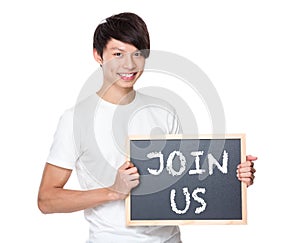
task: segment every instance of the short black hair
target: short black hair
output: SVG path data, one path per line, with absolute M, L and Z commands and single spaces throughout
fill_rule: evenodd
M 145 23 L 142 18 L 137 15 L 133 13 L 127 12 L 117 14 L 105 19 L 103 22 L 98 25 L 94 33 L 93 44 L 93 48 L 97 50 L 98 54 L 102 57 L 103 53 L 103 50 L 106 46 L 109 40 L 114 39 L 130 44 L 134 46 L 139 50 L 141 50 L 144 57 L 147 58 L 150 53 L 150 39 L 147 27 Z

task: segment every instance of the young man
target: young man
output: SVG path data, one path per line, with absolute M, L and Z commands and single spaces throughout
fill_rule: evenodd
M 90 231 L 89 242 L 128 242 L 132 243 L 181 242 L 179 228 L 175 226 L 135 227 L 126 227 L 124 200 L 130 191 L 139 184 L 139 174 L 136 168 L 130 161 L 126 161 L 124 151 L 126 135 L 151 135 L 158 127 L 161 134 L 172 134 L 181 132 L 179 122 L 174 109 L 166 102 L 134 91 L 134 85 L 143 72 L 145 61 L 149 54 L 150 44 L 148 31 L 145 23 L 140 17 L 132 13 L 122 13 L 108 18 L 96 28 L 94 35 L 94 58 L 101 65 L 103 72 L 103 84 L 99 91 L 65 112 L 59 122 L 52 146 L 45 166 L 38 197 L 38 206 L 43 213 L 63 213 L 84 210 L 86 218 L 90 224 Z M 247 156 L 246 161 L 240 164 L 237 173 L 238 178 L 249 186 L 253 183 L 255 170 L 252 163 L 257 157 Z M 64 188 L 72 172 L 75 167 L 82 190 L 68 190 Z

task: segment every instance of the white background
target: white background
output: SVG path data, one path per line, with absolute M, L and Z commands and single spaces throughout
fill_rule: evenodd
M 257 172 L 254 186 L 248 188 L 248 226 L 182 226 L 182 238 L 184 243 L 205 241 L 240 242 L 271 241 L 276 240 L 290 242 L 296 242 L 299 238 L 297 222 L 299 217 L 298 181 L 299 169 L 299 90 L 298 86 L 300 79 L 300 8 L 297 1 L 236 0 L 224 1 L 126 1 L 19 1 L 0 1 L 0 55 L 1 157 L 1 192 L 0 209 L 1 227 L 0 242 L 84 242 L 88 234 L 88 226 L 81 213 L 44 215 L 39 212 L 36 201 L 39 184 L 44 164 L 59 117 L 65 109 L 73 105 L 82 86 L 88 78 L 98 67 L 92 56 L 92 39 L 94 30 L 101 20 L 113 14 L 125 11 L 131 11 L 140 15 L 146 22 L 150 31 L 152 49 L 170 51 L 187 58 L 196 64 L 206 73 L 217 89 L 225 109 L 227 133 L 243 132 L 247 134 L 247 153 L 260 157 L 255 165 Z M 73 176 L 67 187 L 78 188 L 77 180 Z

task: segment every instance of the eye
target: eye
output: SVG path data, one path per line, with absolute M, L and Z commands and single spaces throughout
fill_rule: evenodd
M 122 53 L 121 52 L 117 52 L 112 54 L 117 57 L 121 57 L 122 55 Z
M 136 51 L 135 53 L 134 51 L 134 56 L 137 57 L 138 57 L 142 56 L 142 52 L 140 51 Z

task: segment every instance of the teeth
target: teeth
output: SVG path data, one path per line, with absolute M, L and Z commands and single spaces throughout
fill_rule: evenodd
M 132 77 L 133 75 L 133 73 L 120 73 L 120 76 L 123 77 Z

